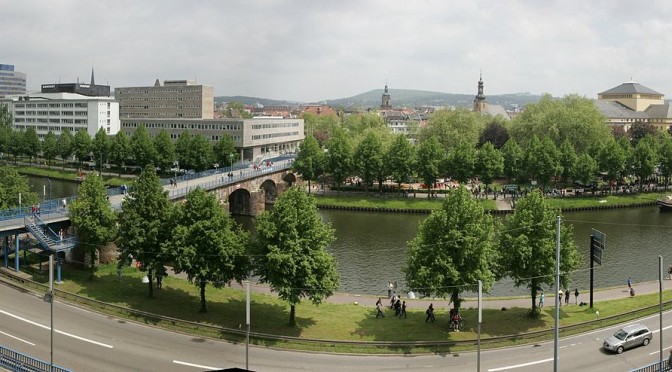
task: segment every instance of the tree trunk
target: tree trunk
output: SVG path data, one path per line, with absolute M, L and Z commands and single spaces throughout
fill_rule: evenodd
M 290 326 L 294 326 L 296 325 L 295 318 L 295 304 L 291 304 L 290 307 L 290 315 L 289 324 Z
M 202 313 L 206 313 L 207 311 L 206 302 L 205 291 L 207 283 L 204 279 L 200 279 L 200 299 L 201 305 L 200 312 Z
M 147 276 L 149 281 L 148 282 L 149 294 L 149 298 L 153 298 L 153 280 L 152 269 L 150 268 L 149 267 L 147 272 L 148 272 Z
M 309 178 L 308 183 L 308 193 L 310 196 L 311 192 L 311 182 Z
M 96 253 L 96 249 L 92 249 L 89 253 L 90 253 L 90 271 L 91 269 L 90 276 L 90 280 L 94 280 L 95 276 L 95 271 L 96 271 L 95 267 Z

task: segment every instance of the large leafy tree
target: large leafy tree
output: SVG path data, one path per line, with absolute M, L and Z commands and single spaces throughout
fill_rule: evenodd
M 93 142 L 91 147 L 92 149 L 94 162 L 99 165 L 98 167 L 102 175 L 103 168 L 103 164 L 110 161 L 111 142 L 107 133 L 105 129 L 101 126 L 94 137 Z
M 74 136 L 73 146 L 74 154 L 78 161 L 80 168 L 84 161 L 88 160 L 91 152 L 92 142 L 91 137 L 85 129 L 80 129 Z
M 41 143 L 34 127 L 28 127 L 25 132 L 22 133 L 24 137 L 22 142 L 23 148 L 23 153 L 30 158 L 29 159 L 30 164 L 32 164 L 33 159 L 37 160 L 37 157 L 41 150 Z
M 172 237 L 172 206 L 163 188 L 152 164 L 147 164 L 136 183 L 132 186 L 128 197 L 123 200 L 121 212 L 119 219 L 119 238 L 117 243 L 120 253 L 120 265 L 131 255 L 141 263 L 141 269 L 147 271 L 149 296 L 153 297 L 153 278 L 155 273 L 161 273 L 168 256 L 161 249 Z
M 151 139 L 148 131 L 144 125 L 139 125 L 131 138 L 131 151 L 136 165 L 144 168 L 147 164 L 154 163 L 157 157 L 156 150 Z
M 293 166 L 296 171 L 300 173 L 303 179 L 308 182 L 308 192 L 310 193 L 312 181 L 317 181 L 318 177 L 322 174 L 324 167 L 324 154 L 317 141 L 313 136 L 308 135 L 302 143 L 300 144 L 298 153 Z
M 171 167 L 176 159 L 175 149 L 175 145 L 171 139 L 168 131 L 164 127 L 158 134 L 154 139 L 153 144 L 157 156 L 156 159 L 156 164 L 162 171 L 167 172 Z
M 596 179 L 598 168 L 598 164 L 589 154 L 585 153 L 578 157 L 576 162 L 572 168 L 572 179 L 581 181 L 585 185 L 592 183 Z
M 255 245 L 256 257 L 255 266 L 261 282 L 269 283 L 271 290 L 290 305 L 289 325 L 296 325 L 295 307 L 303 298 L 307 298 L 317 305 L 332 294 L 339 286 L 339 278 L 333 257 L 326 249 L 334 240 L 334 230 L 322 220 L 318 213 L 313 199 L 297 187 L 292 187 L 278 198 L 272 211 L 265 211 L 258 217 L 256 227 L 258 237 Z
M 658 168 L 661 175 L 665 181 L 666 189 L 670 182 L 670 178 L 672 175 L 672 140 L 668 139 L 661 146 L 659 150 L 659 164 Z
M 219 163 L 222 166 L 232 167 L 233 163 L 238 160 L 239 156 L 237 152 L 235 147 L 235 143 L 231 136 L 227 133 L 223 133 L 221 137 L 218 142 L 214 146 L 214 153 L 215 161 Z
M 517 202 L 514 214 L 507 217 L 505 221 L 505 227 L 500 239 L 500 253 L 502 274 L 509 276 L 513 280 L 516 287 L 525 286 L 529 289 L 531 294 L 532 314 L 536 314 L 536 297 L 544 285 L 552 286 L 555 282 L 556 246 L 556 236 L 557 216 L 560 216 L 560 211 L 551 207 L 539 191 L 533 191 Z M 580 256 L 573 238 L 571 225 L 560 225 L 560 276 L 561 286 L 566 288 L 569 283 L 569 274 L 580 265 Z
M 8 152 L 8 146 L 10 142 L 13 123 L 14 119 L 12 114 L 9 110 L 8 105 L 0 103 L 0 153 L 4 153 Z
M 449 157 L 448 166 L 449 171 L 445 172 L 462 183 L 466 183 L 474 176 L 477 160 L 477 153 L 475 148 L 473 145 L 466 143 L 461 143 L 452 151 Z
M 74 139 L 72 134 L 69 129 L 65 128 L 61 133 L 58 139 L 58 143 L 59 155 L 63 162 L 63 169 L 67 161 L 72 155 L 74 151 Z
M 377 178 L 381 171 L 384 167 L 384 157 L 383 144 L 377 133 L 371 130 L 367 130 L 365 136 L 355 149 L 353 157 L 353 167 L 356 175 L 362 179 L 366 193 L 368 194 L 368 188 Z
M 493 182 L 494 178 L 501 174 L 504 168 L 504 161 L 501 152 L 495 148 L 491 142 L 486 142 L 478 151 L 476 162 L 476 171 L 480 176 L 486 187 Z
M 184 130 L 176 141 L 176 150 L 177 160 L 181 168 L 186 169 L 190 169 L 194 168 L 194 163 L 191 157 L 191 145 L 193 137 L 187 130 Z
M 14 167 L 2 166 L 0 169 L 0 210 L 4 209 L 15 208 L 19 206 L 19 193 L 21 196 L 21 205 L 24 206 L 37 204 L 39 200 L 38 194 L 31 190 L 27 179 L 19 174 Z
M 205 291 L 208 283 L 219 289 L 234 279 L 240 283 L 247 275 L 249 267 L 249 261 L 247 253 L 248 234 L 239 227 L 220 206 L 214 194 L 209 194 L 199 187 L 188 194 L 185 203 L 179 206 L 176 212 L 176 227 L 171 237 L 166 244 L 166 250 L 172 253 L 175 273 L 186 273 L 188 281 L 200 288 L 200 312 L 207 312 Z
M 643 138 L 639 141 L 633 151 L 631 159 L 632 169 L 633 173 L 637 176 L 641 190 L 642 185 L 647 179 L 651 175 L 654 173 L 656 165 L 658 164 L 657 146 L 652 136 Z
M 69 207 L 69 212 L 70 218 L 76 230 L 80 245 L 88 253 L 89 257 L 90 279 L 94 279 L 98 254 L 101 247 L 113 241 L 116 236 L 116 214 L 108 200 L 105 184 L 100 176 L 94 174 L 85 178 L 84 182 L 79 186 L 77 192 L 78 196 Z
M 574 168 L 576 164 L 578 157 L 574 148 L 571 143 L 566 139 L 561 145 L 559 149 L 560 159 L 560 164 L 562 167 L 562 172 L 561 176 L 565 182 L 574 174 Z
M 112 163 L 117 167 L 119 171 L 119 175 L 121 175 L 121 171 L 125 166 L 126 162 L 131 154 L 131 142 L 129 138 L 124 131 L 119 131 L 114 137 L 111 145 L 111 149 L 110 158 Z
M 337 128 L 334 132 L 332 137 L 328 144 L 328 150 L 326 157 L 325 167 L 327 172 L 331 175 L 335 184 L 339 186 L 350 176 L 353 168 L 353 151 L 350 139 L 347 136 L 343 129 Z
M 482 280 L 484 292 L 489 290 L 496 280 L 495 270 L 498 260 L 497 240 L 495 233 L 495 223 L 492 217 L 485 213 L 480 204 L 472 198 L 468 190 L 462 186 L 449 193 L 440 210 L 435 211 L 420 225 L 417 236 L 409 243 L 408 263 L 404 270 L 409 288 L 428 296 L 450 297 L 458 310 L 461 302 L 460 294 L 465 291 L 477 292 L 477 281 Z
M 431 116 L 426 127 L 420 132 L 420 138 L 423 142 L 432 137 L 436 138 L 446 152 L 450 152 L 456 148 L 460 143 L 467 143 L 474 147 L 478 142 L 480 134 L 484 127 L 484 119 L 477 113 L 465 108 L 459 108 L 455 110 L 438 110 Z
M 622 146 L 620 146 L 616 140 L 612 139 L 602 145 L 599 150 L 597 158 L 598 162 L 598 167 L 600 171 L 605 172 L 608 180 L 618 180 L 621 176 L 625 168 L 626 154 Z
M 558 151 L 554 143 L 548 137 L 544 137 L 541 141 L 534 135 L 529 144 L 525 157 L 525 164 L 529 178 L 536 180 L 544 187 L 549 183 L 552 177 L 558 175 L 561 170 Z
M 504 164 L 503 172 L 510 182 L 514 179 L 522 175 L 523 171 L 525 156 L 522 149 L 514 139 L 509 139 L 504 145 L 501 150 L 503 158 Z
M 8 153 L 14 157 L 15 164 L 17 164 L 19 156 L 23 154 L 25 147 L 23 144 L 25 138 L 24 131 L 18 131 L 11 130 L 9 133 L 9 139 L 6 146 Z
M 480 135 L 478 145 L 480 147 L 489 142 L 497 149 L 501 149 L 504 145 L 509 139 L 509 135 L 508 131 L 504 125 L 497 120 L 493 120 L 485 126 L 484 130 Z
M 193 166 L 196 171 L 203 171 L 207 169 L 211 168 L 214 162 L 214 156 L 213 147 L 205 137 L 200 134 L 196 134 L 193 138 L 191 142 L 190 153 L 190 157 L 193 163 Z
M 560 99 L 557 99 L 546 93 L 538 103 L 529 104 L 523 112 L 509 123 L 509 134 L 520 144 L 525 148 L 532 138 L 536 136 L 541 139 L 546 137 L 550 138 L 556 147 L 568 140 L 579 154 L 586 152 L 591 146 L 602 143 L 610 137 L 610 129 L 604 124 L 605 119 L 590 99 L 576 95 L 568 95 Z
M 405 135 L 395 135 L 385 154 L 385 161 L 389 170 L 391 178 L 400 185 L 404 182 L 409 182 L 413 173 L 413 168 L 415 161 L 415 148 L 409 141 Z
M 58 143 L 58 139 L 56 135 L 50 130 L 49 130 L 42 144 L 42 152 L 44 157 L 47 161 L 48 166 L 50 167 L 53 161 L 59 153 Z
M 637 147 L 636 146 L 640 140 L 648 136 L 652 136 L 656 134 L 657 130 L 654 126 L 648 123 L 641 120 L 636 120 L 633 124 L 627 133 L 633 146 Z
M 444 162 L 446 157 L 442 147 L 435 137 L 432 137 L 421 143 L 417 151 L 417 155 L 416 170 L 420 179 L 422 179 L 431 195 L 431 187 L 436 181 L 440 174 L 441 167 Z

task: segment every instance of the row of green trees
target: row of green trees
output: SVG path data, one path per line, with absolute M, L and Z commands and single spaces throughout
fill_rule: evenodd
M 295 166 L 305 179 L 313 182 L 328 175 L 336 186 L 352 176 L 360 178 L 367 189 L 376 182 L 381 186 L 383 181 L 392 180 L 400 184 L 416 178 L 431 186 L 437 178 L 450 177 L 465 183 L 476 176 L 487 185 L 497 178 L 507 178 L 511 182 L 524 183 L 532 179 L 545 186 L 554 180 L 564 181 L 573 180 L 588 184 L 593 183 L 600 175 L 611 181 L 633 176 L 641 183 L 653 175 L 660 175 L 668 184 L 672 173 L 672 138 L 668 131 L 659 131 L 644 122 L 635 122 L 627 134 L 620 129 L 611 130 L 605 123 L 605 119 L 590 100 L 573 95 L 560 99 L 544 96 L 539 103 L 529 105 L 523 113 L 509 121 L 477 114 L 465 109 L 441 110 L 434 113 L 425 126 L 410 126 L 410 134 L 392 134 L 377 114 L 351 115 L 345 118 L 305 116 L 308 136 L 301 146 Z
M 171 169 L 176 160 L 182 169 L 192 169 L 199 171 L 209 169 L 216 163 L 227 167 L 240 158 L 233 140 L 228 134 L 223 134 L 221 139 L 213 145 L 201 134 L 193 135 L 186 129 L 177 140 L 173 141 L 168 131 L 163 129 L 153 139 L 145 127 L 140 125 L 130 138 L 122 130 L 112 137 L 107 134 L 104 128 L 100 128 L 93 139 L 84 128 L 73 134 L 67 128 L 58 136 L 50 130 L 41 142 L 34 127 L 29 127 L 25 130 L 17 131 L 12 129 L 13 118 L 6 105 L 0 105 L 0 152 L 13 156 L 15 161 L 21 156 L 27 156 L 31 163 L 41 155 L 50 166 L 56 158 L 60 158 L 64 165 L 74 156 L 80 166 L 91 159 L 101 166 L 106 163 L 115 165 L 120 171 L 128 164 L 141 165 L 152 163 L 165 172 Z
M 483 284 L 483 291 L 487 293 L 496 281 L 505 277 L 511 278 L 517 287 L 524 286 L 530 290 L 532 315 L 536 316 L 536 297 L 544 287 L 555 284 L 555 269 L 557 222 L 560 211 L 552 208 L 538 191 L 531 192 L 517 203 L 515 212 L 500 223 L 490 215 L 485 213 L 481 205 L 472 197 L 466 188 L 462 187 L 450 192 L 444 201 L 441 209 L 435 211 L 420 225 L 417 236 L 410 242 L 405 272 L 408 287 L 426 296 L 449 297 L 459 311 L 462 292 L 477 292 L 479 279 Z M 571 226 L 560 225 L 560 277 L 562 288 L 568 288 L 571 272 L 580 265 L 580 257 L 573 239 Z
M 165 265 L 172 265 L 176 273 L 186 273 L 188 280 L 200 289 L 200 311 L 206 312 L 206 288 L 208 284 L 218 288 L 233 281 L 242 282 L 252 270 L 282 299 L 290 303 L 290 324 L 295 324 L 295 305 L 306 297 L 317 305 L 339 287 L 339 278 L 333 258 L 325 249 L 334 239 L 333 230 L 320 219 L 313 201 L 298 187 L 291 188 L 278 198 L 273 211 L 265 211 L 256 220 L 257 239 L 252 241 L 247 233 L 240 228 L 220 206 L 215 196 L 198 188 L 188 194 L 184 203 L 171 204 L 152 165 L 146 167 L 124 201 L 118 214 L 114 212 L 106 199 L 103 181 L 97 176 L 87 177 L 78 190 L 78 197 L 69 207 L 70 216 L 79 238 L 80 246 L 87 250 L 90 258 L 91 277 L 94 277 L 96 259 L 100 247 L 114 241 L 119 249 L 119 266 L 127 265 L 132 257 L 142 264 L 140 269 L 147 272 L 149 297 L 153 296 L 153 284 L 157 276 L 166 276 Z

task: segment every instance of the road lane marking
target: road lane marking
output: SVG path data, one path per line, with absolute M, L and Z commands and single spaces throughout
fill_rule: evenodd
M 100 346 L 112 349 L 113 346 L 96 341 L 84 338 L 79 336 L 55 329 L 54 328 L 54 332 L 73 338 Z M 10 313 L 0 309 L 0 313 L 14 318 L 41 328 L 48 330 L 52 329 L 47 326 L 38 323 L 18 316 Z
M 22 339 L 7 333 L 0 331 L 0 335 L 1 334 L 5 335 L 9 337 L 17 340 L 28 344 L 32 346 L 35 346 L 35 344 L 33 343 Z
M 497 368 L 489 369 L 486 371 L 491 372 L 502 371 L 512 369 L 524 367 L 543 363 L 549 362 L 554 360 L 554 358 L 550 358 L 546 359 L 532 362 L 510 366 L 501 367 Z
M 176 360 L 172 360 L 173 363 L 182 365 L 196 368 L 210 370 L 219 370 L 222 368 L 201 365 L 185 362 Z

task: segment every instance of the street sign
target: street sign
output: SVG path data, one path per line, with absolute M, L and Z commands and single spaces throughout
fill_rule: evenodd
M 601 265 L 603 252 L 606 247 L 606 234 L 592 228 L 591 241 L 591 259 Z

